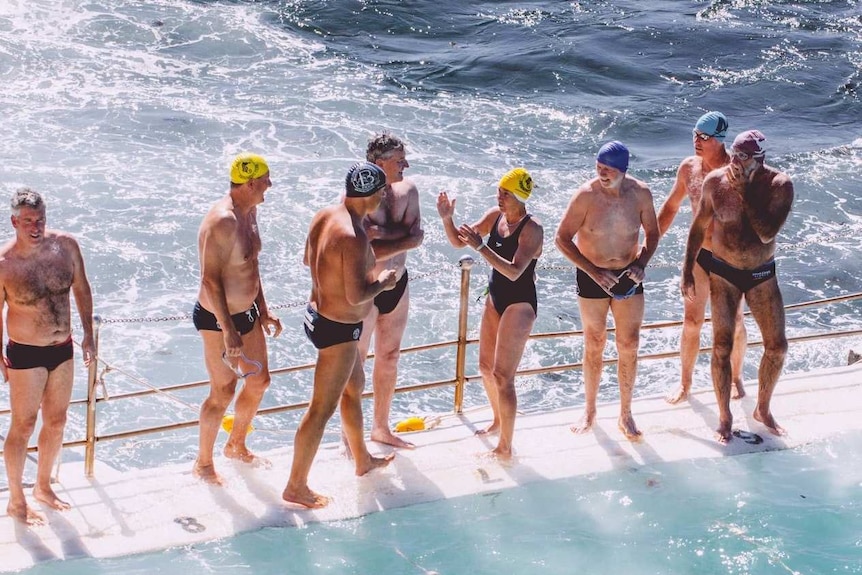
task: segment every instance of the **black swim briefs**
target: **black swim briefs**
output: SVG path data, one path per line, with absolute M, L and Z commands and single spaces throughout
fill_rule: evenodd
M 195 328 L 199 331 L 203 330 L 210 331 L 222 331 L 215 315 L 201 306 L 200 302 L 196 302 L 194 308 L 192 317 Z M 236 329 L 240 335 L 244 335 L 252 331 L 256 321 L 259 317 L 259 310 L 255 302 L 250 309 L 230 316 Z
M 384 315 L 390 313 L 396 308 L 404 294 L 408 281 L 408 274 L 406 268 L 402 276 L 391 290 L 383 291 L 374 298 L 374 304 L 378 309 L 379 314 Z
M 736 287 L 740 292 L 745 293 L 754 287 L 776 276 L 776 266 L 774 258 L 754 269 L 746 270 L 737 268 L 718 258 L 710 251 L 701 248 L 696 261 L 709 273 L 713 273 L 724 279 Z
M 620 278 L 618 282 L 611 290 L 613 296 L 610 295 L 603 289 L 585 272 L 577 267 L 576 276 L 576 288 L 578 296 L 587 299 L 625 299 L 635 295 L 644 293 L 644 288 L 643 283 L 637 284 L 626 275 Z M 615 275 L 619 276 L 626 268 L 618 270 L 611 270 Z
M 19 370 L 41 367 L 45 368 L 50 372 L 63 363 L 73 358 L 73 345 L 71 336 L 64 342 L 59 344 L 46 346 L 36 346 L 18 343 L 11 340 L 7 341 L 5 363 L 7 368 Z
M 308 303 L 304 319 L 304 329 L 307 336 L 317 349 L 322 349 L 350 341 L 358 341 L 361 335 L 363 327 L 363 322 L 347 324 L 331 320 L 320 314 Z

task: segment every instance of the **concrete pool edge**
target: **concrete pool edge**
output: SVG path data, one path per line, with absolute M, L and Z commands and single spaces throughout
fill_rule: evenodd
M 773 402 L 773 414 L 789 435 L 776 438 L 750 416 L 756 401 L 756 385 L 749 383 L 747 397 L 731 403 L 739 436 L 725 447 L 714 441 L 717 411 L 712 390 L 696 391 L 689 401 L 673 407 L 657 396 L 635 400 L 632 411 L 645 439 L 639 443 L 629 443 L 617 429 L 618 403 L 600 404 L 594 432 L 574 436 L 567 428 L 580 417 L 580 408 L 518 416 L 515 436 L 516 462 L 512 465 L 501 464 L 482 455 L 496 443 L 496 437 L 476 437 L 473 432 L 488 422 L 491 413 L 486 409 L 443 418 L 435 429 L 408 435 L 416 450 L 400 450 L 389 468 L 358 478 L 337 444 L 322 445 L 308 481 L 313 489 L 334 497 L 333 503 L 323 510 L 306 510 L 281 503 L 281 496 L 290 468 L 292 447 L 263 454 L 273 462 L 271 469 L 256 469 L 226 461 L 217 462 L 229 485 L 225 488 L 209 487 L 192 477 L 190 462 L 123 473 L 100 465 L 93 480 L 85 479 L 81 463 L 65 463 L 57 492 L 75 506 L 68 513 L 47 512 L 48 526 L 29 529 L 5 516 L 5 494 L 0 500 L 0 552 L 3 558 L 2 571 L 17 570 L 47 561 L 84 557 L 105 558 L 157 550 L 220 538 L 265 527 L 284 527 L 353 518 L 378 511 L 466 495 L 497 491 L 538 481 L 568 478 L 617 469 L 631 469 L 664 461 L 717 457 L 792 448 L 845 431 L 862 429 L 862 364 L 781 377 Z M 374 453 L 385 453 L 392 450 L 369 442 Z

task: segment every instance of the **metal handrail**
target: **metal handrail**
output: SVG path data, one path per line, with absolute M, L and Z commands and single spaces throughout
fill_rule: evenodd
M 401 354 L 456 346 L 455 379 L 428 382 L 395 388 L 395 393 L 407 393 L 448 386 L 455 386 L 454 412 L 460 414 L 463 409 L 464 385 L 468 382 L 482 379 L 480 374 L 466 375 L 465 370 L 467 345 L 478 343 L 478 338 L 467 338 L 470 276 L 474 261 L 471 256 L 463 256 L 459 262 L 461 277 L 458 331 L 456 340 L 419 345 L 402 349 Z M 88 370 L 87 385 L 87 399 L 71 401 L 69 405 L 86 403 L 87 411 L 85 440 L 63 442 L 63 447 L 85 447 L 85 473 L 87 477 L 93 477 L 95 462 L 95 447 L 98 442 L 182 429 L 199 425 L 198 419 L 101 435 L 96 434 L 97 404 L 109 398 L 97 396 L 96 387 L 99 382 L 97 366 L 99 359 L 99 333 L 103 322 L 99 316 L 94 316 L 94 341 L 96 355 Z M 209 385 L 209 380 L 202 380 L 163 387 L 112 395 L 111 400 L 126 399 L 159 393 L 166 393 Z M 862 292 L 787 305 L 785 311 L 862 299 Z M 582 369 L 584 363 L 578 362 L 518 370 L 515 376 L 525 376 Z M 862 329 L 788 337 L 788 342 L 796 342 L 862 335 Z M 256 415 L 266 415 L 303 409 L 309 407 L 309 401 L 259 409 Z M 583 330 L 572 330 L 530 334 L 529 339 L 543 339 L 582 336 Z M 273 369 L 270 375 L 278 375 L 313 369 L 314 362 L 299 365 Z M 660 329 L 684 325 L 682 320 L 648 323 L 642 326 L 641 330 Z M 674 351 L 639 355 L 637 360 L 665 359 L 679 356 L 680 351 Z M 617 358 L 603 358 L 602 365 L 610 365 L 617 363 Z M 712 346 L 699 348 L 699 353 L 711 352 Z M 748 346 L 764 345 L 762 341 L 749 341 Z M 373 398 L 373 392 L 364 392 L 362 398 Z M 39 447 L 32 446 L 26 451 L 35 453 Z M 0 410 L 0 415 L 8 415 L 12 410 Z M 616 331 L 612 326 L 607 332 Z M 367 357 L 374 358 L 373 352 Z M 712 319 L 707 317 L 705 323 Z

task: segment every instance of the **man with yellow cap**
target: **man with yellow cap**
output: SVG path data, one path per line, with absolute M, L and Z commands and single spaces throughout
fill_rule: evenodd
M 583 418 L 570 429 L 575 433 L 584 433 L 590 430 L 595 420 L 597 395 L 602 373 L 604 349 L 607 337 L 607 316 L 609 311 L 613 314 L 618 361 L 617 372 L 620 391 L 620 412 L 618 427 L 630 441 L 636 441 L 642 436 L 633 419 L 631 406 L 636 375 L 639 334 L 644 312 L 644 286 L 645 269 L 657 246 L 659 234 L 651 191 L 645 183 L 628 175 L 629 152 L 625 145 L 616 140 L 601 146 L 596 158 L 596 177 L 581 185 L 572 196 L 557 232 L 555 245 L 576 267 L 576 285 L 584 335 L 584 358 L 585 408 Z M 644 243 L 640 241 L 641 229 L 644 233 Z
M 525 203 L 531 196 L 534 184 L 530 175 L 523 167 L 509 170 L 499 181 L 497 191 L 497 206 L 488 210 L 475 224 L 456 227 L 454 221 L 455 199 L 450 200 L 445 190 L 438 195 L 437 208 L 450 243 L 456 247 L 471 246 L 491 267 L 489 290 L 481 323 L 479 343 L 479 360 L 483 383 L 493 411 L 493 422 L 479 434 L 499 432 L 499 442 L 491 454 L 502 460 L 512 459 L 512 445 L 517 404 L 514 378 L 537 313 L 537 302 L 535 280 L 535 268 L 543 246 L 543 229 L 540 223 L 527 212 Z M 488 234 L 487 242 L 482 240 Z
M 202 338 L 205 362 L 210 380 L 210 393 L 201 406 L 199 452 L 193 471 L 196 476 L 209 483 L 223 485 L 223 480 L 215 469 L 213 461 L 214 445 L 225 411 L 233 399 L 239 376 L 246 379 L 235 405 L 235 420 L 224 450 L 225 457 L 256 465 L 269 465 L 267 461 L 252 454 L 246 446 L 246 432 L 270 382 L 265 334 L 278 336 L 282 329 L 280 321 L 269 313 L 261 283 L 258 258 L 261 246 L 257 222 L 257 206 L 264 201 L 264 194 L 272 184 L 267 163 L 260 155 L 245 153 L 236 157 L 230 167 L 230 191 L 210 207 L 199 228 L 198 243 L 201 272 L 200 289 L 193 313 L 193 321 Z

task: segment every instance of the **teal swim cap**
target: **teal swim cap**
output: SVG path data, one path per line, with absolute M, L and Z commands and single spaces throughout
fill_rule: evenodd
M 712 137 L 722 140 L 726 137 L 727 131 L 729 124 L 725 116 L 721 112 L 715 111 L 711 111 L 702 115 L 697 121 L 695 126 L 695 130 Z

